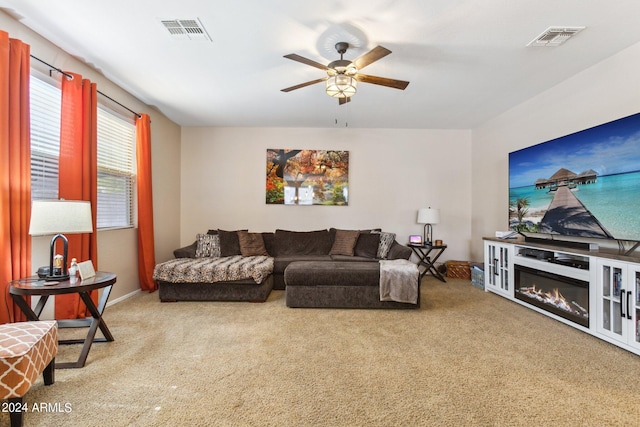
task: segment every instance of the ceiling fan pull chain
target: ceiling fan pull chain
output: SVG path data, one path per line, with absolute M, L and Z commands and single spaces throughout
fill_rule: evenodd
M 350 103 L 347 103 L 346 106 L 346 113 L 345 124 L 345 128 L 348 128 L 348 121 L 350 117 Z

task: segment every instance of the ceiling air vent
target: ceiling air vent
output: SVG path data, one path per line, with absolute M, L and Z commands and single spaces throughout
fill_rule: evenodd
M 210 37 L 198 18 L 193 19 L 175 20 L 161 20 L 161 22 L 168 31 L 171 36 L 171 38 L 179 40 L 200 40 L 211 41 Z
M 526 45 L 529 46 L 558 46 L 562 44 L 586 27 L 550 27 L 533 40 Z

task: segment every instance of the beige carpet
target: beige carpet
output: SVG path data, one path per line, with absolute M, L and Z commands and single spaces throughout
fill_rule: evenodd
M 423 283 L 421 310 L 364 310 L 286 309 L 283 291 L 274 291 L 266 303 L 159 303 L 157 293 L 145 293 L 108 308 L 105 315 L 116 342 L 94 344 L 85 369 L 56 370 L 56 383 L 45 388 L 41 379 L 27 395 L 26 426 L 399 426 L 603 426 L 640 424 L 640 357 L 472 286 L 468 281 L 450 280 L 445 284 L 428 277 Z M 75 359 L 79 346 L 62 346 L 58 361 Z M 49 412 L 31 412 L 33 405 L 48 404 Z M 3 413 L 0 422 L 8 426 L 8 415 Z

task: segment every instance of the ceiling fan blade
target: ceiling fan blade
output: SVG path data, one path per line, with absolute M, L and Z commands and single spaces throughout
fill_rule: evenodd
M 287 54 L 289 55 L 284 55 L 284 57 L 289 59 L 309 65 L 323 70 L 328 70 L 328 67 L 315 61 L 308 59 L 296 54 Z
M 375 84 L 403 90 L 407 87 L 410 82 L 406 81 L 392 79 L 381 77 L 367 75 L 358 73 L 355 77 L 359 82 Z
M 351 101 L 351 97 L 347 97 L 345 98 L 338 98 L 339 104 L 340 105 L 342 105 Z
M 359 70 L 376 61 L 386 56 L 393 52 L 381 46 L 376 46 L 375 48 L 357 58 L 352 62 L 357 69 Z
M 318 83 L 324 81 L 329 77 L 325 77 L 323 78 L 314 80 L 303 83 L 283 89 L 281 89 L 281 91 L 286 92 L 288 92 L 301 88 Z

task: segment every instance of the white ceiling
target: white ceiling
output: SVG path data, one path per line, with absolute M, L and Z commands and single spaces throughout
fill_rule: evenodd
M 326 127 L 345 126 L 360 128 L 423 128 L 470 129 L 633 44 L 640 42 L 640 1 L 636 0 L 439 0 L 333 0 L 309 2 L 298 0 L 120 0 L 98 1 L 74 0 L 0 0 L 0 8 L 77 58 L 84 61 L 147 104 L 153 105 L 181 126 L 235 126 Z M 282 57 L 292 52 L 324 64 L 339 58 L 332 45 L 346 38 L 361 45 L 344 55 L 351 60 L 379 44 L 394 52 L 364 69 L 365 74 L 411 81 L 405 91 L 369 84 L 360 84 L 352 102 L 342 106 L 324 93 L 323 83 L 284 93 L 280 89 L 325 76 L 323 71 Z M 199 18 L 213 41 L 185 41 L 172 39 L 160 20 Z M 550 26 L 584 26 L 588 27 L 559 48 L 525 46 Z

